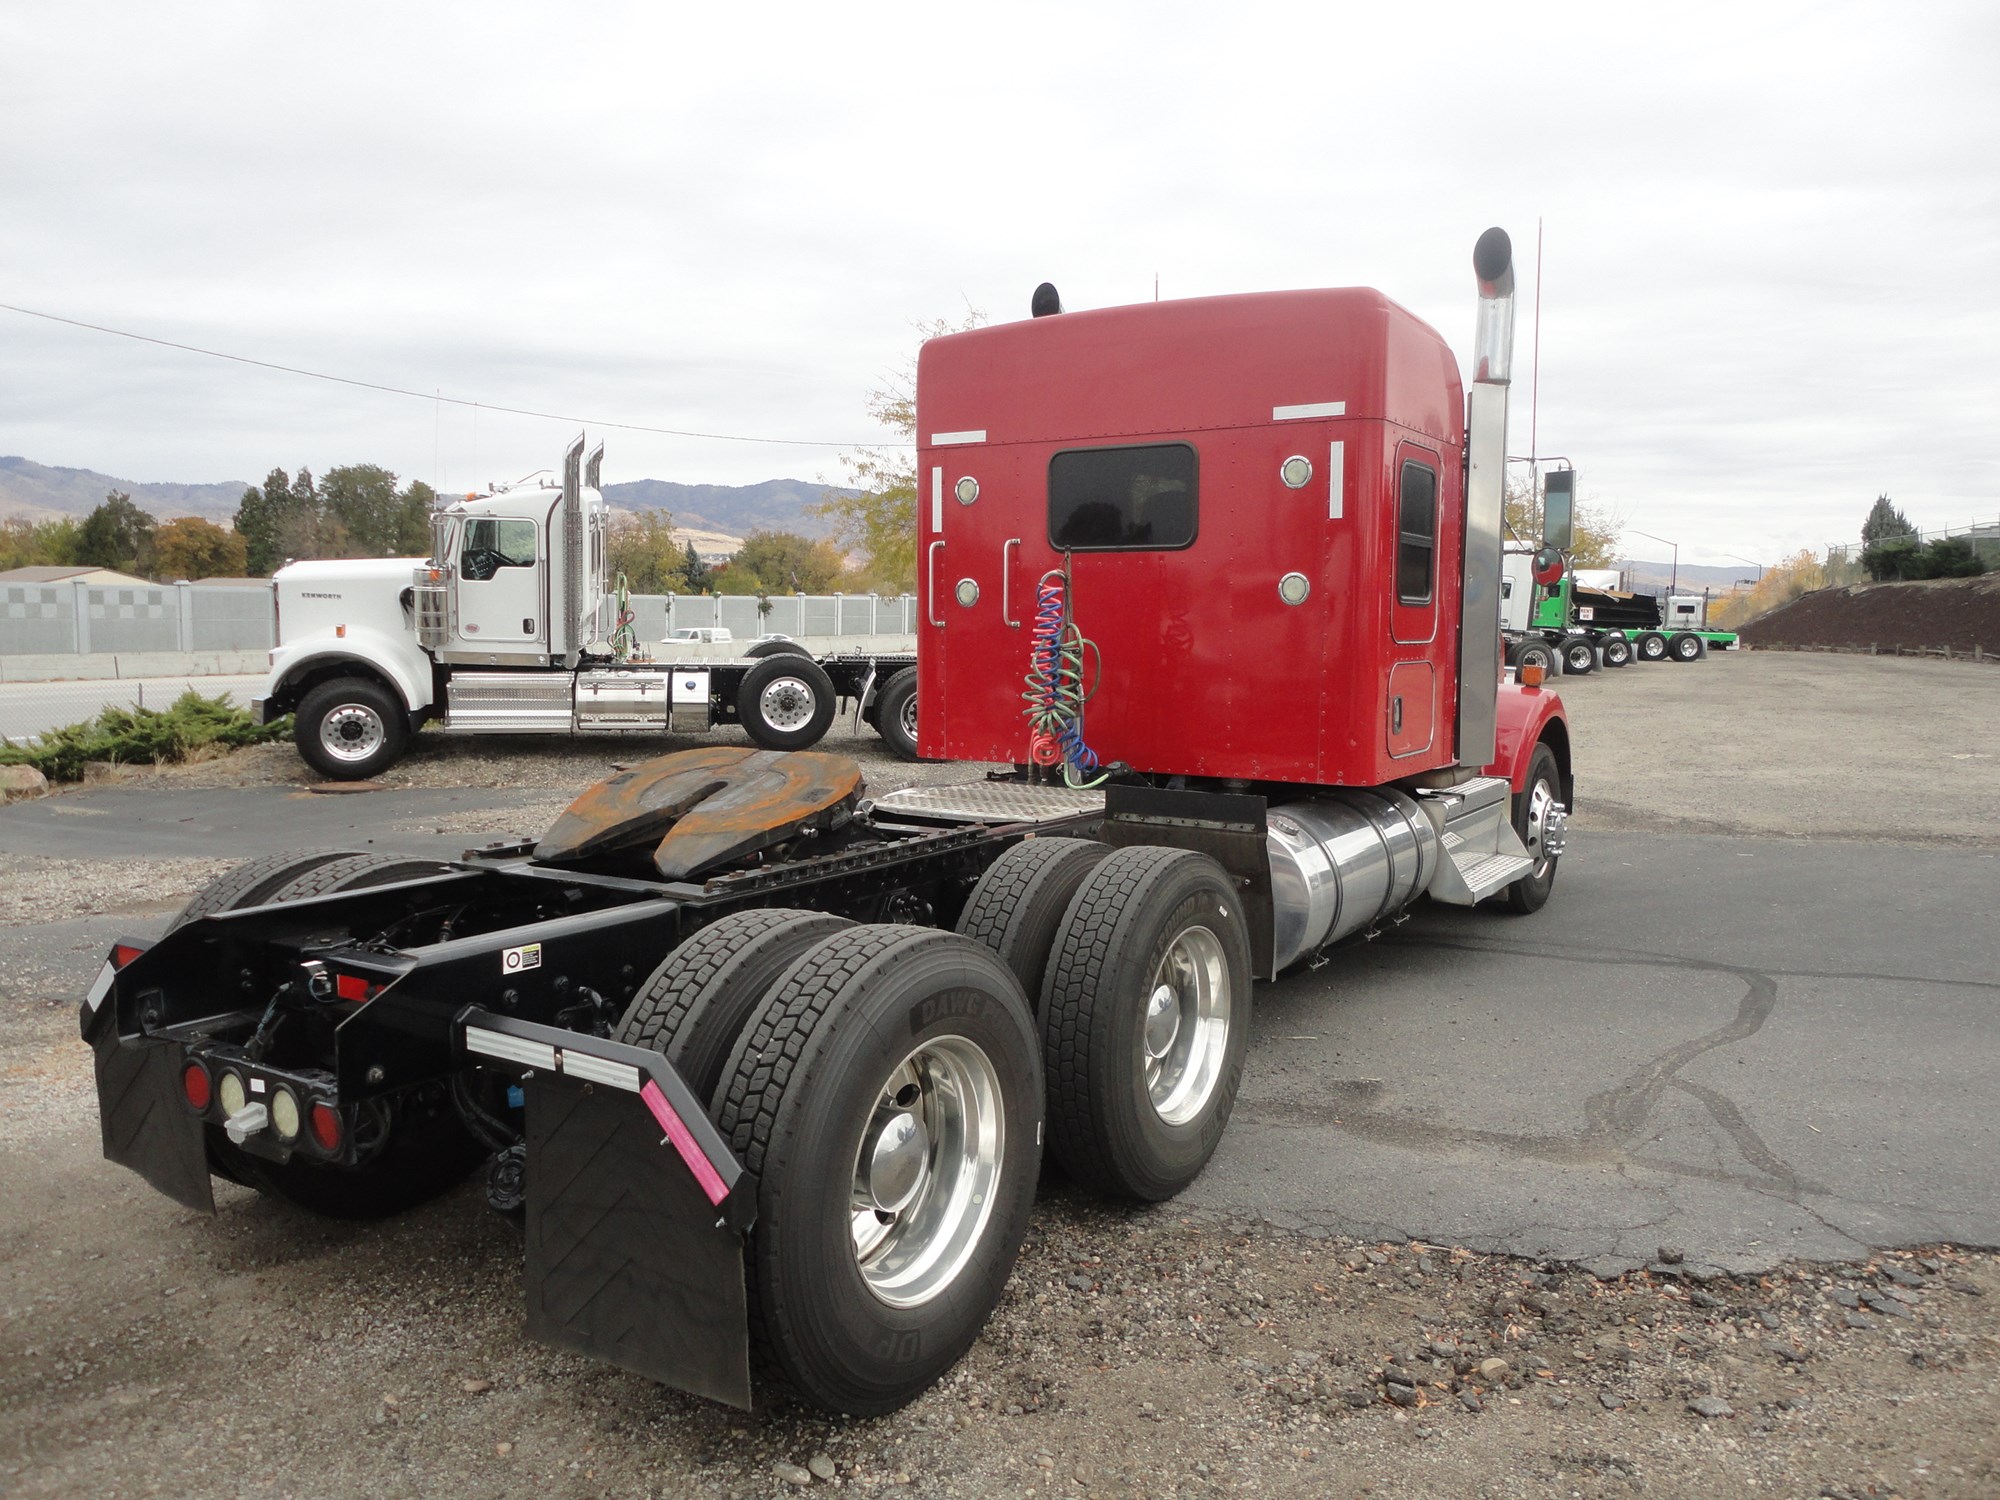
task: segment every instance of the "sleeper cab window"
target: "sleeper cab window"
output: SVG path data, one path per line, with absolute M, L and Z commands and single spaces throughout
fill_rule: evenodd
M 1397 597 L 1402 604 L 1424 604 L 1432 601 L 1437 511 L 1437 471 L 1420 463 L 1405 462 L 1402 468 L 1398 507 L 1398 539 L 1396 557 Z
M 467 522 L 461 556 L 461 575 L 476 580 L 490 578 L 502 567 L 533 567 L 537 561 L 536 524 L 530 520 L 476 518 Z
M 1191 546 L 1197 531 L 1197 454 L 1191 444 L 1170 444 L 1076 449 L 1058 453 L 1050 460 L 1048 533 L 1051 546 L 1059 551 L 1176 550 Z

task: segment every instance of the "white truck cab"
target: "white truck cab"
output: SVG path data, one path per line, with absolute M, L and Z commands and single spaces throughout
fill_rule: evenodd
M 600 486 L 601 445 L 585 459 L 580 435 L 566 452 L 561 479 L 468 495 L 433 511 L 431 557 L 304 562 L 287 566 L 274 577 L 279 643 L 270 655 L 270 676 L 253 709 L 262 723 L 294 713 L 296 744 L 306 761 L 328 777 L 359 780 L 389 767 L 425 721 L 439 718 L 448 729 L 503 733 L 698 732 L 736 722 L 765 750 L 803 749 L 819 741 L 831 723 L 839 697 L 854 697 L 867 717 L 904 667 L 911 667 L 907 711 L 869 717 L 899 753 L 914 759 L 913 664 L 909 658 L 782 656 L 754 660 L 654 658 L 624 626 L 607 576 L 609 515 Z M 727 628 L 676 630 L 669 645 L 715 645 L 731 641 Z

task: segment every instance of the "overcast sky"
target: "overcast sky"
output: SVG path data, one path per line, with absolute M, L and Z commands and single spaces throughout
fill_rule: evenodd
M 1693 562 L 1760 561 L 1852 536 L 1878 491 L 1929 528 L 2000 519 L 2000 7 L 1951 3 L 1512 6 L 1423 4 L 883 6 L 67 4 L 0 9 L 0 301 L 235 354 L 463 399 L 642 425 L 846 444 L 874 437 L 863 399 L 914 354 L 914 324 L 975 309 L 1013 320 L 1045 277 L 1076 307 L 1183 296 L 1305 286 L 1375 285 L 1433 323 L 1465 358 L 1474 320 L 1470 246 L 1489 223 L 1510 229 L 1523 267 L 1518 374 L 1532 351 L 1536 221 L 1545 224 L 1538 447 L 1574 460 L 1584 491 Z M 259 479 L 269 467 L 371 462 L 454 489 L 551 465 L 576 423 L 482 413 L 259 370 L 0 312 L 0 451 L 149 482 Z M 838 451 L 607 431 L 606 478 L 723 482 L 839 476 Z M 1529 391 L 1517 382 L 1510 451 L 1529 451 Z M 1668 549 L 1628 531 L 1630 555 L 1665 558 Z

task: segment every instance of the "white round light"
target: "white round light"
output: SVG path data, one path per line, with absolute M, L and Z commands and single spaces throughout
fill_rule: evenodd
M 1279 582 L 1278 591 L 1282 601 L 1288 605 L 1298 605 L 1308 597 L 1310 590 L 1309 581 L 1303 573 L 1291 572 L 1283 576 Z
M 235 1115 L 243 1109 L 247 1101 L 245 1085 L 241 1075 L 234 1072 L 226 1072 L 221 1079 L 217 1092 L 218 1100 L 225 1117 Z
M 273 1092 L 270 1103 L 270 1116 L 272 1125 L 280 1139 L 288 1142 L 298 1138 L 302 1120 L 299 1102 L 289 1089 L 279 1088 Z
M 966 578 L 959 581 L 955 589 L 955 597 L 960 605 L 968 608 L 976 604 L 980 593 L 978 584 L 972 578 Z
M 1280 470 L 1281 480 L 1288 488 L 1297 489 L 1304 487 L 1310 480 L 1312 475 L 1312 465 L 1310 460 L 1301 455 L 1293 455 L 1284 460 Z
M 954 487 L 954 494 L 960 504 L 969 506 L 978 498 L 979 486 L 976 480 L 970 476 L 965 476 L 958 479 Z

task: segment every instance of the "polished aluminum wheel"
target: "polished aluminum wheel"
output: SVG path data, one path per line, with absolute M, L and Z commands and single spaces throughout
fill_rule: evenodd
M 775 730 L 790 731 L 800 729 L 811 721 L 815 708 L 815 696 L 812 686 L 798 677 L 777 677 L 764 687 L 759 698 L 759 708 L 765 723 Z
M 1524 841 L 1529 857 L 1536 862 L 1532 874 L 1538 880 L 1546 874 L 1557 852 L 1548 848 L 1552 820 L 1560 811 L 1553 788 L 1548 781 L 1538 779 L 1530 789 L 1527 811 L 1527 829 Z
M 1147 1008 L 1141 1035 L 1146 1086 L 1154 1110 L 1170 1125 L 1185 1124 L 1199 1117 L 1220 1081 L 1232 1017 L 1231 981 L 1222 943 L 1209 927 L 1197 925 L 1183 929 L 1170 943 L 1148 987 Z
M 341 761 L 357 763 L 375 754 L 383 745 L 387 732 L 382 720 L 374 709 L 363 703 L 342 704 L 326 714 L 320 723 L 319 738 L 327 754 Z
M 869 1290 L 896 1308 L 922 1305 L 946 1291 L 973 1256 L 992 1211 L 1006 1146 L 999 1078 L 986 1052 L 965 1037 L 939 1037 L 912 1051 L 885 1081 L 856 1150 L 851 1193 L 851 1241 L 856 1263 Z

